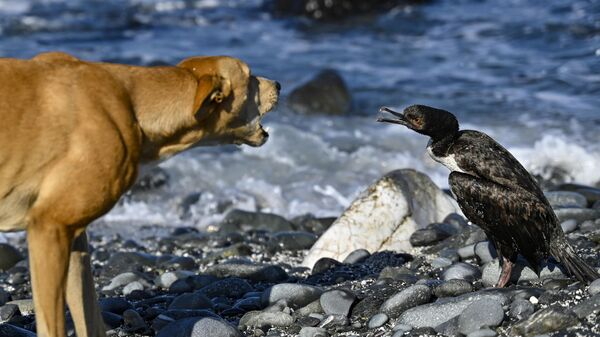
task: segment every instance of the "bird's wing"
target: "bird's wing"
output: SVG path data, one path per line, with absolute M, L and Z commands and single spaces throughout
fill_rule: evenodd
M 548 253 L 550 239 L 555 236 L 556 226 L 552 226 L 555 216 L 551 208 L 537 197 L 520 189 L 511 189 L 489 180 L 458 172 L 451 172 L 449 179 L 450 187 L 465 215 L 483 229 L 495 244 L 501 255 L 512 260 L 516 259 L 516 254 L 520 253 L 529 261 L 532 266 L 536 267 L 540 258 L 545 258 Z
M 522 165 L 501 145 L 484 133 L 468 130 L 460 131 L 460 135 L 455 142 L 452 148 L 456 161 L 460 168 L 469 173 L 481 178 L 515 190 L 523 190 L 538 197 L 542 202 L 546 202 L 546 199 L 538 185 L 534 179 Z

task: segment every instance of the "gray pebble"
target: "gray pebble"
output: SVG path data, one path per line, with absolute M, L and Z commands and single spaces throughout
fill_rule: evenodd
M 475 244 L 472 244 L 459 248 L 457 252 L 460 258 L 463 260 L 471 258 L 475 256 Z
M 100 308 L 103 312 L 108 312 L 120 315 L 122 315 L 125 310 L 132 308 L 132 306 L 126 299 L 119 297 L 109 298 L 103 298 L 99 300 L 99 304 Z
M 513 333 L 525 336 L 534 336 L 559 330 L 578 324 L 579 322 L 576 315 L 570 310 L 566 308 L 555 306 L 557 307 L 549 307 L 538 311 L 525 320 L 519 322 L 513 326 Z
M 559 208 L 576 207 L 583 208 L 587 207 L 587 200 L 585 196 L 581 194 L 576 192 L 566 191 L 552 191 L 544 193 L 549 202 L 553 208 Z
M 238 278 L 231 277 L 211 283 L 204 287 L 199 290 L 203 294 L 210 298 L 221 296 L 232 298 L 240 298 L 245 294 L 253 290 L 252 286 L 246 280 Z
M 392 318 L 398 317 L 401 313 L 410 308 L 429 302 L 432 295 L 431 289 L 427 286 L 423 285 L 413 285 L 395 294 L 386 300 L 380 307 L 380 311 L 387 314 Z
M 400 332 L 404 333 L 412 330 L 412 326 L 405 324 L 396 324 L 392 329 L 392 331 L 396 332 Z
M 167 289 L 175 282 L 180 279 L 184 279 L 190 276 L 192 276 L 195 274 L 193 272 L 180 270 L 175 270 L 177 271 L 172 271 L 163 273 L 154 280 L 155 285 L 162 288 Z
M 335 315 L 348 316 L 350 308 L 356 299 L 356 296 L 351 292 L 347 290 L 337 289 L 324 292 L 320 297 L 320 303 L 323 310 L 326 314 L 331 315 Z
M 188 318 L 172 322 L 159 331 L 156 337 L 213 337 L 217 336 L 222 337 L 240 337 L 244 336 L 238 331 L 239 330 L 222 319 L 211 317 L 205 317 L 199 318 Z
M 453 263 L 453 261 L 447 258 L 441 257 L 437 257 L 431 261 L 431 266 L 434 268 L 445 268 L 451 266 Z
M 597 294 L 581 302 L 572 308 L 573 312 L 577 315 L 578 318 L 582 319 L 592 314 L 596 313 L 596 314 L 600 312 L 600 294 Z
M 329 335 L 326 329 L 317 327 L 303 327 L 300 331 L 298 337 L 328 337 Z
M 142 285 L 142 290 L 144 287 L 149 288 L 150 284 L 145 280 L 143 276 L 135 272 L 126 272 L 117 275 L 112 278 L 109 285 L 102 288 L 103 291 L 111 291 L 115 290 L 119 287 L 128 285 L 134 282 L 137 282 Z
M 127 309 L 123 314 L 123 319 L 125 327 L 128 332 L 138 332 L 145 331 L 148 327 L 144 320 L 137 311 L 131 309 Z
M 535 310 L 534 305 L 528 300 L 522 299 L 518 299 L 511 303 L 509 312 L 509 316 L 515 319 L 520 320 L 529 317 Z
M 288 231 L 290 232 L 280 232 L 273 235 L 269 241 L 268 245 L 272 250 L 277 251 L 283 250 L 294 251 L 302 250 L 311 248 L 318 238 L 318 236 L 312 233 L 304 232 Z
M 496 330 L 495 332 L 494 330 L 487 328 L 482 328 L 484 329 L 477 330 L 472 332 L 467 335 L 467 337 L 493 337 L 497 336 Z
M 15 316 L 19 316 L 20 314 L 19 308 L 17 305 L 13 304 L 7 304 L 0 307 L 0 323 L 5 322 L 9 320 Z
M 11 295 L 7 292 L 0 288 L 0 306 L 4 305 L 6 303 L 11 300 Z
M 209 298 L 201 293 L 197 292 L 195 293 L 185 293 L 175 298 L 171 303 L 168 308 L 170 310 L 174 310 L 189 309 L 187 310 L 196 309 L 213 309 L 213 304 Z
M 482 241 L 484 242 L 480 242 L 475 245 L 475 253 L 481 265 L 485 264 L 493 260 L 498 257 L 497 256 L 496 249 L 490 241 Z
M 220 278 L 235 277 L 246 279 L 257 282 L 267 282 L 274 283 L 283 281 L 288 278 L 288 274 L 281 267 L 273 265 L 266 266 L 253 264 L 231 263 L 219 264 L 208 267 L 204 273 L 210 275 Z
M 437 228 L 431 227 L 420 229 L 412 233 L 409 239 L 412 246 L 417 247 L 422 246 L 426 246 L 431 245 L 447 238 L 451 235 Z
M 456 263 L 445 270 L 442 276 L 442 280 L 461 279 L 471 281 L 477 280 L 481 277 L 481 273 L 479 268 L 467 263 L 460 262 Z
M 36 334 L 28 330 L 23 329 L 10 324 L 0 324 L 0 336 L 7 337 L 36 337 Z
M 369 329 L 373 329 L 378 328 L 384 325 L 389 319 L 388 315 L 384 313 L 379 313 L 373 316 L 372 316 L 368 323 L 368 327 Z
M 452 279 L 443 283 L 435 288 L 434 291 L 435 296 L 439 298 L 446 297 L 452 297 L 457 296 L 473 291 L 472 285 L 467 281 L 459 279 Z
M 293 308 L 298 308 L 306 305 L 319 298 L 323 291 L 319 288 L 309 285 L 289 283 L 282 283 L 273 286 L 264 291 L 261 297 L 262 303 L 266 306 L 271 305 L 280 300 L 286 300 L 288 305 Z
M 137 281 L 133 281 L 125 286 L 122 291 L 122 294 L 126 296 L 130 294 L 134 291 L 136 290 L 140 291 L 144 290 L 144 286 L 141 282 Z
M 600 279 L 596 279 L 589 285 L 588 289 L 588 293 L 593 296 L 599 293 L 600 293 Z
M 560 224 L 561 227 L 564 233 L 568 233 L 572 232 L 577 229 L 578 225 L 577 221 L 574 219 L 567 219 L 569 220 L 562 221 Z
M 517 264 L 513 267 L 513 271 L 511 275 L 511 283 L 517 283 L 521 281 L 534 281 L 552 278 L 553 279 L 564 279 L 568 277 L 560 265 L 548 264 L 543 267 L 539 276 L 529 267 L 524 265 L 517 260 Z M 484 266 L 482 274 L 482 283 L 486 286 L 494 286 L 497 282 L 500 275 L 501 268 L 500 267 L 497 258 Z
M 483 327 L 495 327 L 501 324 L 504 318 L 504 313 L 502 304 L 494 300 L 485 299 L 476 301 L 469 305 L 459 316 L 459 329 L 462 334 L 467 335 L 472 332 L 476 331 Z
M 294 323 L 294 318 L 288 314 L 283 312 L 272 312 L 254 311 L 245 313 L 240 320 L 238 326 L 241 329 L 248 327 L 268 328 L 273 327 L 285 327 L 289 326 Z
M 343 263 L 348 264 L 353 264 L 358 263 L 364 260 L 370 256 L 370 253 L 365 249 L 359 249 L 352 251 L 343 261 Z

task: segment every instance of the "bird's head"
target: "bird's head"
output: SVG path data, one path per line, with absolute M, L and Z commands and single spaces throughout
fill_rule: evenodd
M 401 113 L 392 110 L 384 106 L 380 110 L 381 114 L 386 112 L 392 114 L 392 118 L 381 116 L 376 120 L 379 122 L 385 122 L 403 125 L 417 132 L 431 137 L 435 139 L 440 139 L 457 133 L 459 129 L 459 125 L 455 116 L 451 112 L 422 105 L 411 105 Z

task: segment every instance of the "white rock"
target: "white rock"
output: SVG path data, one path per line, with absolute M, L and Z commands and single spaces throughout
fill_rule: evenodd
M 311 249 L 303 262 L 304 266 L 312 268 L 315 262 L 324 256 L 341 261 L 351 252 L 361 248 L 373 252 L 384 250 L 409 251 L 413 248 L 408 239 L 414 231 L 434 222 L 441 222 L 448 214 L 455 213 L 462 214 L 455 200 L 438 188 L 426 175 L 411 169 L 403 169 L 390 172 L 376 182 L 363 192 L 320 238 Z

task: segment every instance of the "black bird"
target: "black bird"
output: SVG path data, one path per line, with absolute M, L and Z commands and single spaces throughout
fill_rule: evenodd
M 378 121 L 403 125 L 419 133 L 431 137 L 426 149 L 432 158 L 450 169 L 449 184 L 463 212 L 469 220 L 481 227 L 496 248 L 503 269 L 496 287 L 504 287 L 510 279 L 512 268 L 520 253 L 539 275 L 539 262 L 552 256 L 565 266 L 567 270 L 579 280 L 588 283 L 600 277 L 598 273 L 581 259 L 567 241 L 556 216 L 537 183 L 524 167 L 503 147 L 487 135 L 481 132 L 470 130 L 459 131 L 459 125 L 455 116 L 447 111 L 421 105 L 411 105 L 402 114 L 387 108 L 381 108 L 381 112 L 391 113 L 395 118 L 379 117 Z

